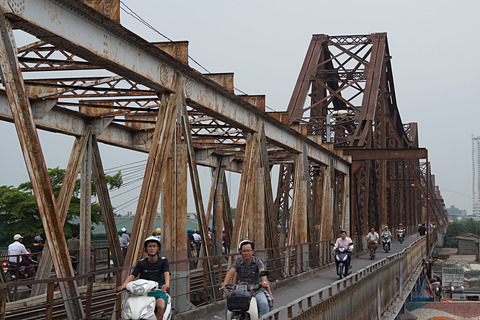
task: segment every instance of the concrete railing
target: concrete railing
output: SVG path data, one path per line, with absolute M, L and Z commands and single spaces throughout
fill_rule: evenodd
M 417 272 L 427 251 L 427 243 L 426 238 L 422 237 L 400 252 L 377 262 L 327 287 L 322 288 L 308 295 L 298 299 L 284 306 L 275 309 L 260 319 L 271 317 L 276 320 L 283 319 L 380 319 L 382 314 L 387 311 L 396 299 L 403 296 L 404 289 Z

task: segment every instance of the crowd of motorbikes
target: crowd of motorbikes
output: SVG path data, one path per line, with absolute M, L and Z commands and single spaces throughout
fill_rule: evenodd
M 137 280 L 129 283 L 126 288 L 128 295 L 122 306 L 122 319 L 155 319 L 155 298 L 147 295 L 150 291 L 159 290 L 157 282 L 145 280 Z M 254 320 L 259 318 L 256 299 L 252 297 L 252 292 L 259 289 L 260 285 L 249 285 L 241 283 L 235 284 L 228 284 L 224 289 L 227 295 L 226 306 L 226 311 L 227 320 L 240 319 L 249 319 Z M 37 263 L 32 256 L 24 256 L 22 263 L 13 263 L 8 260 L 2 262 L 3 272 L 7 281 L 22 280 L 32 280 L 35 276 Z M 349 275 L 352 269 L 351 260 L 351 251 L 347 248 L 354 243 L 350 243 L 346 248 L 341 246 L 334 249 L 334 258 L 336 266 L 336 272 L 340 279 Z M 391 235 L 382 235 L 382 246 L 386 253 L 391 249 Z M 163 319 L 170 320 L 172 316 L 172 311 L 171 298 L 168 294 L 168 302 L 166 306 Z M 399 243 L 403 243 L 405 237 L 404 230 L 401 229 L 397 231 Z M 375 255 L 376 246 L 369 242 L 370 254 L 371 259 L 374 259 Z M 262 275 L 268 275 L 268 271 L 263 271 Z
M 348 249 L 348 247 L 337 247 L 334 253 L 335 257 L 334 258 L 336 265 L 336 272 L 340 279 L 347 276 L 351 273 L 351 253 Z M 391 234 L 382 234 L 381 237 L 382 247 L 387 254 L 391 249 L 391 243 L 392 239 Z M 368 242 L 369 256 L 372 261 L 376 255 L 377 243 L 372 241 L 373 242 Z M 403 243 L 405 236 L 405 231 L 402 229 L 398 229 L 397 232 L 398 242 Z M 349 246 L 354 244 L 350 243 Z M 334 246 L 333 242 L 331 245 Z

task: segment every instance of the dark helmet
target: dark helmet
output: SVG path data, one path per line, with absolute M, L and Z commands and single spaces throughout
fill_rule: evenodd
M 244 244 L 245 245 L 250 244 L 252 248 L 252 250 L 256 249 L 253 247 L 255 247 L 254 243 L 250 240 L 246 239 L 248 240 L 244 240 L 240 242 L 238 246 L 238 249 L 240 252 Z

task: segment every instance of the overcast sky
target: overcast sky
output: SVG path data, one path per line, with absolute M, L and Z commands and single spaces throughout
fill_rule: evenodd
M 249 94 L 266 94 L 268 108 L 279 111 L 285 111 L 307 49 L 313 34 L 342 35 L 367 34 L 378 32 L 387 32 L 392 64 L 397 103 L 403 122 L 418 122 L 420 146 L 428 149 L 433 172 L 447 206 L 454 205 L 471 213 L 472 203 L 472 168 L 471 135 L 480 135 L 477 78 L 480 73 L 478 54 L 480 47 L 480 1 L 474 1 L 323 1 L 194 1 L 122 0 L 124 10 L 126 5 L 160 32 L 173 40 L 189 40 L 189 55 L 211 72 L 234 72 L 235 86 Z M 16 185 L 28 179 L 13 125 L 0 121 L 0 148 L 3 154 L 0 160 L 0 185 Z M 57 134 L 40 134 L 48 167 L 66 167 L 73 139 L 69 137 L 61 137 Z M 146 155 L 123 150 L 120 157 L 114 147 L 100 146 L 106 169 L 145 159 Z M 121 24 L 149 41 L 167 41 L 162 37 L 121 10 Z M 210 180 L 206 171 L 201 173 L 201 179 Z M 113 200 L 115 207 L 126 201 Z M 189 210 L 194 210 L 193 202 L 189 200 Z M 203 72 L 198 66 L 191 62 L 191 66 Z M 127 201 L 139 194 L 127 196 Z

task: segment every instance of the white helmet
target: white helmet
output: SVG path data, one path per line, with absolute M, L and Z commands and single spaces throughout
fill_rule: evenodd
M 161 247 L 161 243 L 159 239 L 155 236 L 149 236 L 149 237 L 145 239 L 144 244 L 144 248 L 146 248 L 149 242 L 156 242 L 158 244 L 159 248 Z
M 126 233 L 127 229 L 123 227 L 121 230 L 123 233 Z
M 252 248 L 253 251 L 255 247 L 255 246 L 253 242 L 250 240 L 246 239 L 246 240 L 241 241 L 238 246 L 238 249 L 240 252 L 243 245 L 250 244 Z
M 23 238 L 20 234 L 15 234 L 14 237 L 15 242 L 16 241 Z

